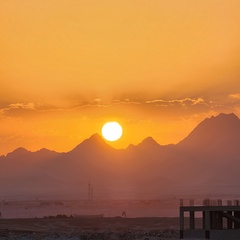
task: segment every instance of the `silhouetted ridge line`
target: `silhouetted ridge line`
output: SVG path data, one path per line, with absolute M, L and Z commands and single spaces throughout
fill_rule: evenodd
M 188 194 L 216 193 L 234 194 L 240 191 L 240 178 L 239 174 L 240 164 L 239 158 L 240 154 L 240 120 L 233 114 L 219 114 L 218 116 L 205 119 L 184 139 L 177 145 L 160 146 L 153 138 L 149 137 L 136 146 L 132 145 L 125 149 L 118 150 L 111 147 L 96 133 L 75 147 L 72 151 L 65 153 L 57 153 L 46 149 L 42 149 L 36 152 L 30 152 L 22 148 L 17 149 L 5 157 L 0 157 L 0 187 L 2 196 L 10 194 L 15 195 L 37 194 L 37 196 L 56 193 L 69 195 L 76 193 L 81 198 L 86 197 L 86 189 L 89 179 L 94 183 L 99 198 L 108 196 L 118 198 L 143 198 L 147 196 L 157 197 L 167 194 L 175 195 Z
M 31 152 L 29 152 L 29 151 L 22 147 L 20 147 L 11 152 L 6 155 L 6 157 L 19 156 L 25 155 Z
M 86 139 L 78 145 L 72 150 L 68 153 L 78 152 L 77 151 L 81 152 L 83 151 L 87 151 L 91 152 L 92 150 L 94 153 L 94 149 L 99 149 L 97 150 L 104 149 L 110 149 L 115 150 L 111 146 L 107 144 L 99 134 L 93 134 L 92 136 L 87 139 Z
M 140 144 L 147 144 L 152 145 L 156 145 L 160 146 L 152 137 L 148 137 L 144 139 Z
M 193 130 L 188 136 L 178 143 L 178 146 L 184 146 L 190 149 L 193 148 L 208 148 L 212 146 L 220 144 L 219 147 L 223 147 L 228 147 L 230 143 L 234 145 L 239 141 L 240 133 L 240 121 L 238 117 L 233 113 L 229 114 L 225 114 L 221 113 L 218 116 L 205 119 L 195 128 Z

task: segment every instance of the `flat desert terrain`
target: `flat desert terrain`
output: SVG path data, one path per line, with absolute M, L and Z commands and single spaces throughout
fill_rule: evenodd
M 4 239 L 21 240 L 50 240 L 54 239 L 65 240 L 69 239 L 76 240 L 130 240 L 134 239 L 139 240 L 156 240 L 179 239 L 179 201 L 168 199 L 166 200 L 133 200 L 129 201 L 123 200 L 82 201 L 78 200 L 61 201 L 49 200 L 17 201 L 2 201 L 0 208 L 2 219 L 0 219 L 0 240 Z M 196 221 L 196 225 L 201 224 Z M 121 214 L 125 212 L 126 216 Z
M 97 217 L 92 218 L 90 217 L 83 217 L 81 218 L 45 218 L 23 219 L 0 219 L 0 239 L 30 240 L 35 239 L 49 240 L 56 239 L 63 240 L 67 239 L 76 240 L 116 240 L 121 239 L 128 240 L 135 239 L 142 240 L 179 239 L 179 218 L 123 218 L 117 217 L 113 218 Z

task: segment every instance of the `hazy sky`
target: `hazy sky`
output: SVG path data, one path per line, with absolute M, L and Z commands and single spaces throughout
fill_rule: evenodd
M 0 0 L 0 155 L 21 146 L 33 151 L 44 147 L 59 151 L 67 151 L 93 134 L 101 132 L 101 127 L 106 121 L 115 120 L 122 124 L 124 131 L 123 138 L 112 145 L 118 148 L 126 147 L 130 143 L 137 144 L 150 135 L 161 144 L 178 143 L 203 119 L 222 112 L 240 114 L 240 0 L 101 0 Z

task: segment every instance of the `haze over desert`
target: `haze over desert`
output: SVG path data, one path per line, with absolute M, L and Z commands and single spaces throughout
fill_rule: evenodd
M 232 240 L 240 234 L 240 160 L 240 40 L 240 0 L 212 0 L 204 1 L 182 0 L 47 0 L 0 0 L 0 213 L 0 239 L 17 239 L 21 240 L 42 239 L 73 239 L 116 239 L 160 240 L 197 237 L 221 240 Z

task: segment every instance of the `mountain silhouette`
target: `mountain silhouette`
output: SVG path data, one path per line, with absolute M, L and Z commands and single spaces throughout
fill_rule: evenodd
M 30 151 L 28 151 L 24 148 L 20 147 L 16 149 L 12 152 L 8 153 L 6 157 L 9 158 L 14 158 L 12 159 L 17 158 L 26 156 L 29 152 Z
M 115 149 L 110 146 L 103 140 L 99 134 L 94 134 L 89 138 L 85 140 L 68 153 L 71 154 L 76 154 L 80 155 L 85 154 L 83 155 L 90 154 L 101 154 L 105 151 L 114 151 Z
M 223 114 L 223 113 L 215 117 L 208 118 L 203 121 L 183 140 L 177 145 L 190 151 L 196 151 L 209 152 L 218 151 L 222 155 L 230 154 L 230 151 L 239 152 L 240 122 L 239 118 L 233 114 Z
M 154 149 L 160 149 L 161 147 L 152 137 L 148 137 L 146 138 L 139 144 L 137 146 L 139 149 L 144 148 L 147 150 L 151 150 L 150 151 Z
M 114 149 L 96 133 L 67 153 L 59 153 L 45 149 L 34 152 L 30 152 L 23 148 L 19 148 L 5 156 L 0 156 L 0 186 L 2 195 L 40 196 L 61 196 L 65 197 L 74 196 L 80 198 L 87 198 L 87 187 L 89 180 L 94 184 L 96 197 L 127 198 L 153 198 L 168 194 L 179 196 L 186 194 L 222 194 L 236 194 L 240 189 L 240 177 L 238 171 L 240 164 L 239 158 L 240 152 L 240 120 L 235 114 L 221 114 L 217 116 L 205 119 L 185 138 L 176 145 L 161 146 L 150 136 L 137 145 L 130 145 L 125 149 Z

